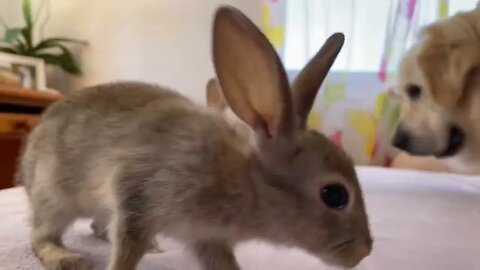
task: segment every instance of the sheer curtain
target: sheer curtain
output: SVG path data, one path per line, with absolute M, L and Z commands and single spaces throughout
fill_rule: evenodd
M 415 41 L 422 28 L 426 25 L 459 12 L 474 9 L 478 0 L 289 0 L 262 0 L 262 28 L 281 56 L 290 78 L 294 78 L 297 73 L 321 46 L 328 36 L 335 32 L 343 32 L 346 37 L 346 42 L 319 94 L 316 99 L 309 120 L 310 127 L 318 129 L 349 153 L 357 164 L 387 165 L 396 151 L 390 147 L 389 140 L 398 119 L 399 107 L 388 95 L 386 91 L 393 79 L 399 62 L 404 53 Z
M 404 47 L 408 47 L 414 42 L 419 30 L 424 26 L 444 16 L 452 15 L 462 10 L 469 10 L 476 6 L 477 0 L 419 0 L 415 1 L 387 0 L 286 0 L 284 63 L 287 68 L 293 70 L 301 68 L 310 57 L 314 54 L 329 35 L 335 32 L 343 32 L 346 36 L 346 42 L 344 47 L 332 69 L 336 71 L 363 72 L 377 72 L 380 67 L 385 45 L 389 34 L 394 32 L 394 27 L 404 27 L 397 24 L 406 22 L 399 22 L 395 25 L 395 13 L 401 3 L 406 3 L 412 10 L 412 28 L 408 31 Z

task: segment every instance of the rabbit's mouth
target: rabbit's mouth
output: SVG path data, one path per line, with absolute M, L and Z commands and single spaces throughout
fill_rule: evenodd
M 330 265 L 339 266 L 346 268 L 351 268 L 355 266 L 364 258 L 370 254 L 371 248 L 370 241 L 369 237 L 365 243 L 358 235 L 357 237 L 347 238 L 345 241 L 345 238 L 331 246 L 327 253 L 321 258 L 324 262 Z
M 354 243 L 355 242 L 355 238 L 351 238 L 351 239 L 346 240 L 334 245 L 329 249 L 332 251 L 338 251 Z

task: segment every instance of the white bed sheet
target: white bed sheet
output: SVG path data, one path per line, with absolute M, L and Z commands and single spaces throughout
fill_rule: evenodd
M 363 187 L 373 235 L 375 239 L 374 250 L 356 269 L 377 270 L 454 270 L 467 270 L 480 269 L 480 177 L 409 171 L 367 167 L 358 167 L 358 173 Z M 31 252 L 28 239 L 27 210 L 24 192 L 21 188 L 0 191 L 0 270 L 26 269 L 33 270 L 42 268 Z M 265 243 L 251 242 L 240 245 L 236 250 L 236 255 L 243 270 L 273 269 L 280 270 L 294 269 L 298 270 L 331 269 L 300 250 L 275 247 Z M 199 267 L 194 257 L 173 241 L 161 238 L 159 240 L 167 251 L 160 254 L 147 254 L 138 269 L 181 270 L 179 269 L 197 270 Z M 92 237 L 87 221 L 80 221 L 75 224 L 66 236 L 66 245 L 83 253 L 100 269 L 104 269 L 107 259 L 109 245 Z

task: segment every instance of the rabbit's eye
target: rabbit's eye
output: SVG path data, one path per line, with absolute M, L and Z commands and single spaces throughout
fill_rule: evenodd
M 321 197 L 323 201 L 328 207 L 336 209 L 341 209 L 347 206 L 347 205 L 349 201 L 349 196 L 348 192 L 345 187 L 339 184 L 332 184 L 324 187 L 321 191 Z

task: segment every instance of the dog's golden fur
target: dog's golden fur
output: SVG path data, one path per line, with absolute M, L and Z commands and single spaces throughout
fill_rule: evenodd
M 457 170 L 472 173 L 480 173 L 480 10 L 476 9 L 471 11 L 458 13 L 450 18 L 433 23 L 424 29 L 417 44 L 408 51 L 401 63 L 395 90 L 402 98 L 402 111 L 399 124 L 413 137 L 411 145 L 412 151 L 424 155 L 437 155 L 447 148 L 451 126 L 455 125 L 461 128 L 465 135 L 465 141 L 463 147 L 454 155 L 447 159 L 448 163 Z M 422 91 L 418 98 L 411 98 L 408 94 L 408 88 L 412 85 L 418 86 Z

